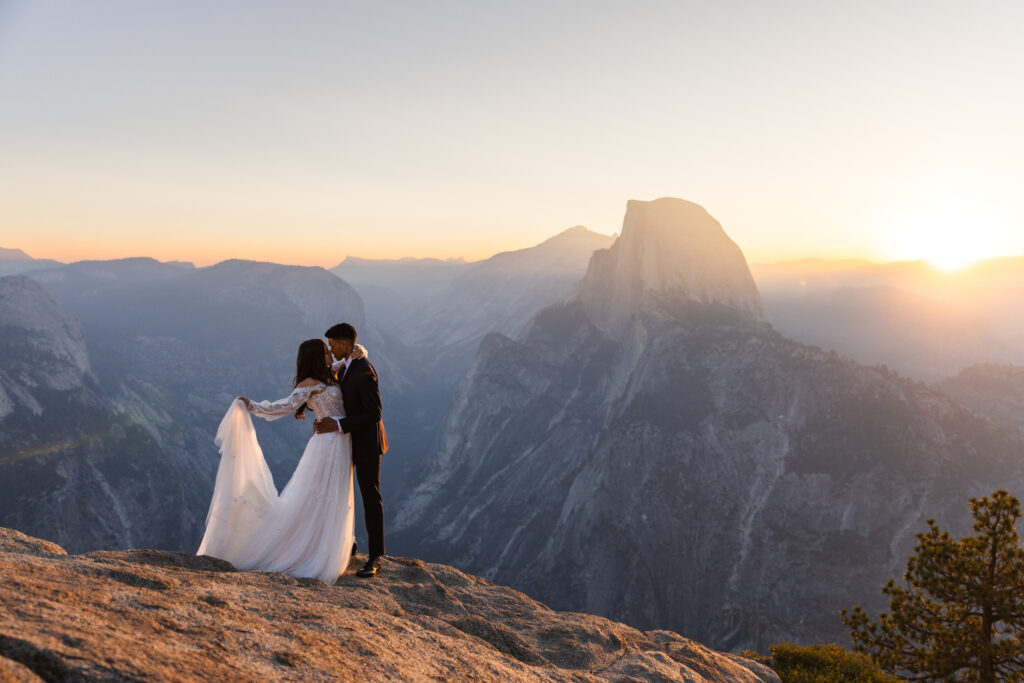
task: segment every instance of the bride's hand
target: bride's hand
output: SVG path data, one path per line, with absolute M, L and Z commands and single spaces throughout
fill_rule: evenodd
M 239 396 L 237 400 L 241 400 L 245 405 L 247 409 L 251 409 L 251 402 L 248 398 L 243 396 Z

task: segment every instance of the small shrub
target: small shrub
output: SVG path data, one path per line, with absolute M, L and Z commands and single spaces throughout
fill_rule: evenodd
M 790 642 L 783 642 L 772 646 L 770 659 L 768 663 L 778 674 L 783 683 L 897 683 L 899 679 L 886 675 L 871 658 L 864 654 L 850 651 L 836 644 L 800 646 Z

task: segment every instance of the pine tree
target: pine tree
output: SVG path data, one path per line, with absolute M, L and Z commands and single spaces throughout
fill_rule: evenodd
M 917 534 L 918 543 L 908 560 L 904 587 L 890 579 L 882 591 L 890 598 L 890 612 L 880 614 L 878 622 L 872 622 L 860 606 L 840 612 L 857 649 L 868 653 L 885 668 L 917 681 L 1024 681 L 1024 553 L 1016 527 L 1021 512 L 1019 500 L 1001 489 L 988 497 L 970 499 L 975 534 L 956 541 L 929 519 L 927 532 Z

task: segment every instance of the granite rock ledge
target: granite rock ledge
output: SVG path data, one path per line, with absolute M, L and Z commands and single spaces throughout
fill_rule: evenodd
M 71 556 L 52 543 L 0 527 L 0 681 L 77 680 L 289 680 L 662 681 L 730 681 L 752 683 L 780 680 L 770 669 L 735 655 L 719 653 L 670 631 L 642 631 L 593 615 L 554 611 L 516 591 L 442 565 L 401 558 L 387 558 L 381 576 L 367 581 L 353 576 L 358 557 L 334 586 L 274 573 L 237 571 L 227 562 L 186 553 L 148 550 L 100 551 Z

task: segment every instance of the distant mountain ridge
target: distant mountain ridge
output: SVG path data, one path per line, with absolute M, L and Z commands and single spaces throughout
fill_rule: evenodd
M 20 249 L 4 248 L 0 247 L 0 261 L 28 261 L 33 260 L 27 253 Z
M 592 232 L 581 226 L 575 226 L 533 247 L 501 253 L 471 265 L 438 294 L 429 306 L 408 322 L 402 334 L 407 344 L 423 339 L 438 347 L 475 348 L 484 335 L 493 332 L 515 335 L 521 332 L 535 312 L 567 294 L 584 273 L 594 251 L 609 246 L 614 238 Z
M 356 287 L 365 286 L 394 290 L 394 294 L 416 295 L 422 287 L 432 290 L 446 286 L 461 272 L 472 266 L 472 262 L 468 262 L 463 259 L 406 258 L 398 259 L 369 259 L 349 256 L 342 263 L 329 270 Z M 407 288 L 415 288 L 416 291 L 408 291 Z
M 473 265 L 461 259 L 366 259 L 349 257 L 330 271 L 349 283 L 359 292 L 365 303 L 374 324 L 395 337 L 401 337 L 407 321 L 416 316 L 446 290 L 453 280 Z
M 976 364 L 967 368 L 954 377 L 939 382 L 934 386 L 980 414 L 985 415 L 997 422 L 1014 427 L 1024 433 L 1024 366 L 992 364 Z
M 584 226 L 574 226 L 532 247 L 499 253 L 480 261 L 425 259 L 372 260 L 349 257 L 331 271 L 350 282 L 367 299 L 373 322 L 410 346 L 425 346 L 448 354 L 454 347 L 459 353 L 472 352 L 484 334 L 494 331 L 517 334 L 535 311 L 565 295 L 581 278 L 594 251 L 609 246 L 614 238 L 589 231 Z
M 40 269 L 61 265 L 60 262 L 46 259 L 34 259 L 28 254 L 21 249 L 11 248 L 0 248 L 0 277 L 25 273 Z
M 761 318 L 745 261 L 696 207 L 663 201 L 629 204 L 622 235 L 641 246 L 597 252 L 578 295 L 540 311 L 521 340 L 490 334 L 453 399 L 433 455 L 393 526 L 396 541 L 425 559 L 447 562 L 537 596 L 559 608 L 598 613 L 644 628 L 671 628 L 723 648 L 765 647 L 781 638 L 817 641 L 846 638 L 836 610 L 857 603 L 881 607 L 879 589 L 889 576 L 898 575 L 927 517 L 958 530 L 966 528 L 963 500 L 1001 487 L 1024 490 L 1024 440 L 933 390 L 881 368 L 869 368 L 782 337 Z M 692 269 L 691 263 L 723 264 L 715 269 Z M 690 259 L 670 257 L 693 248 Z

